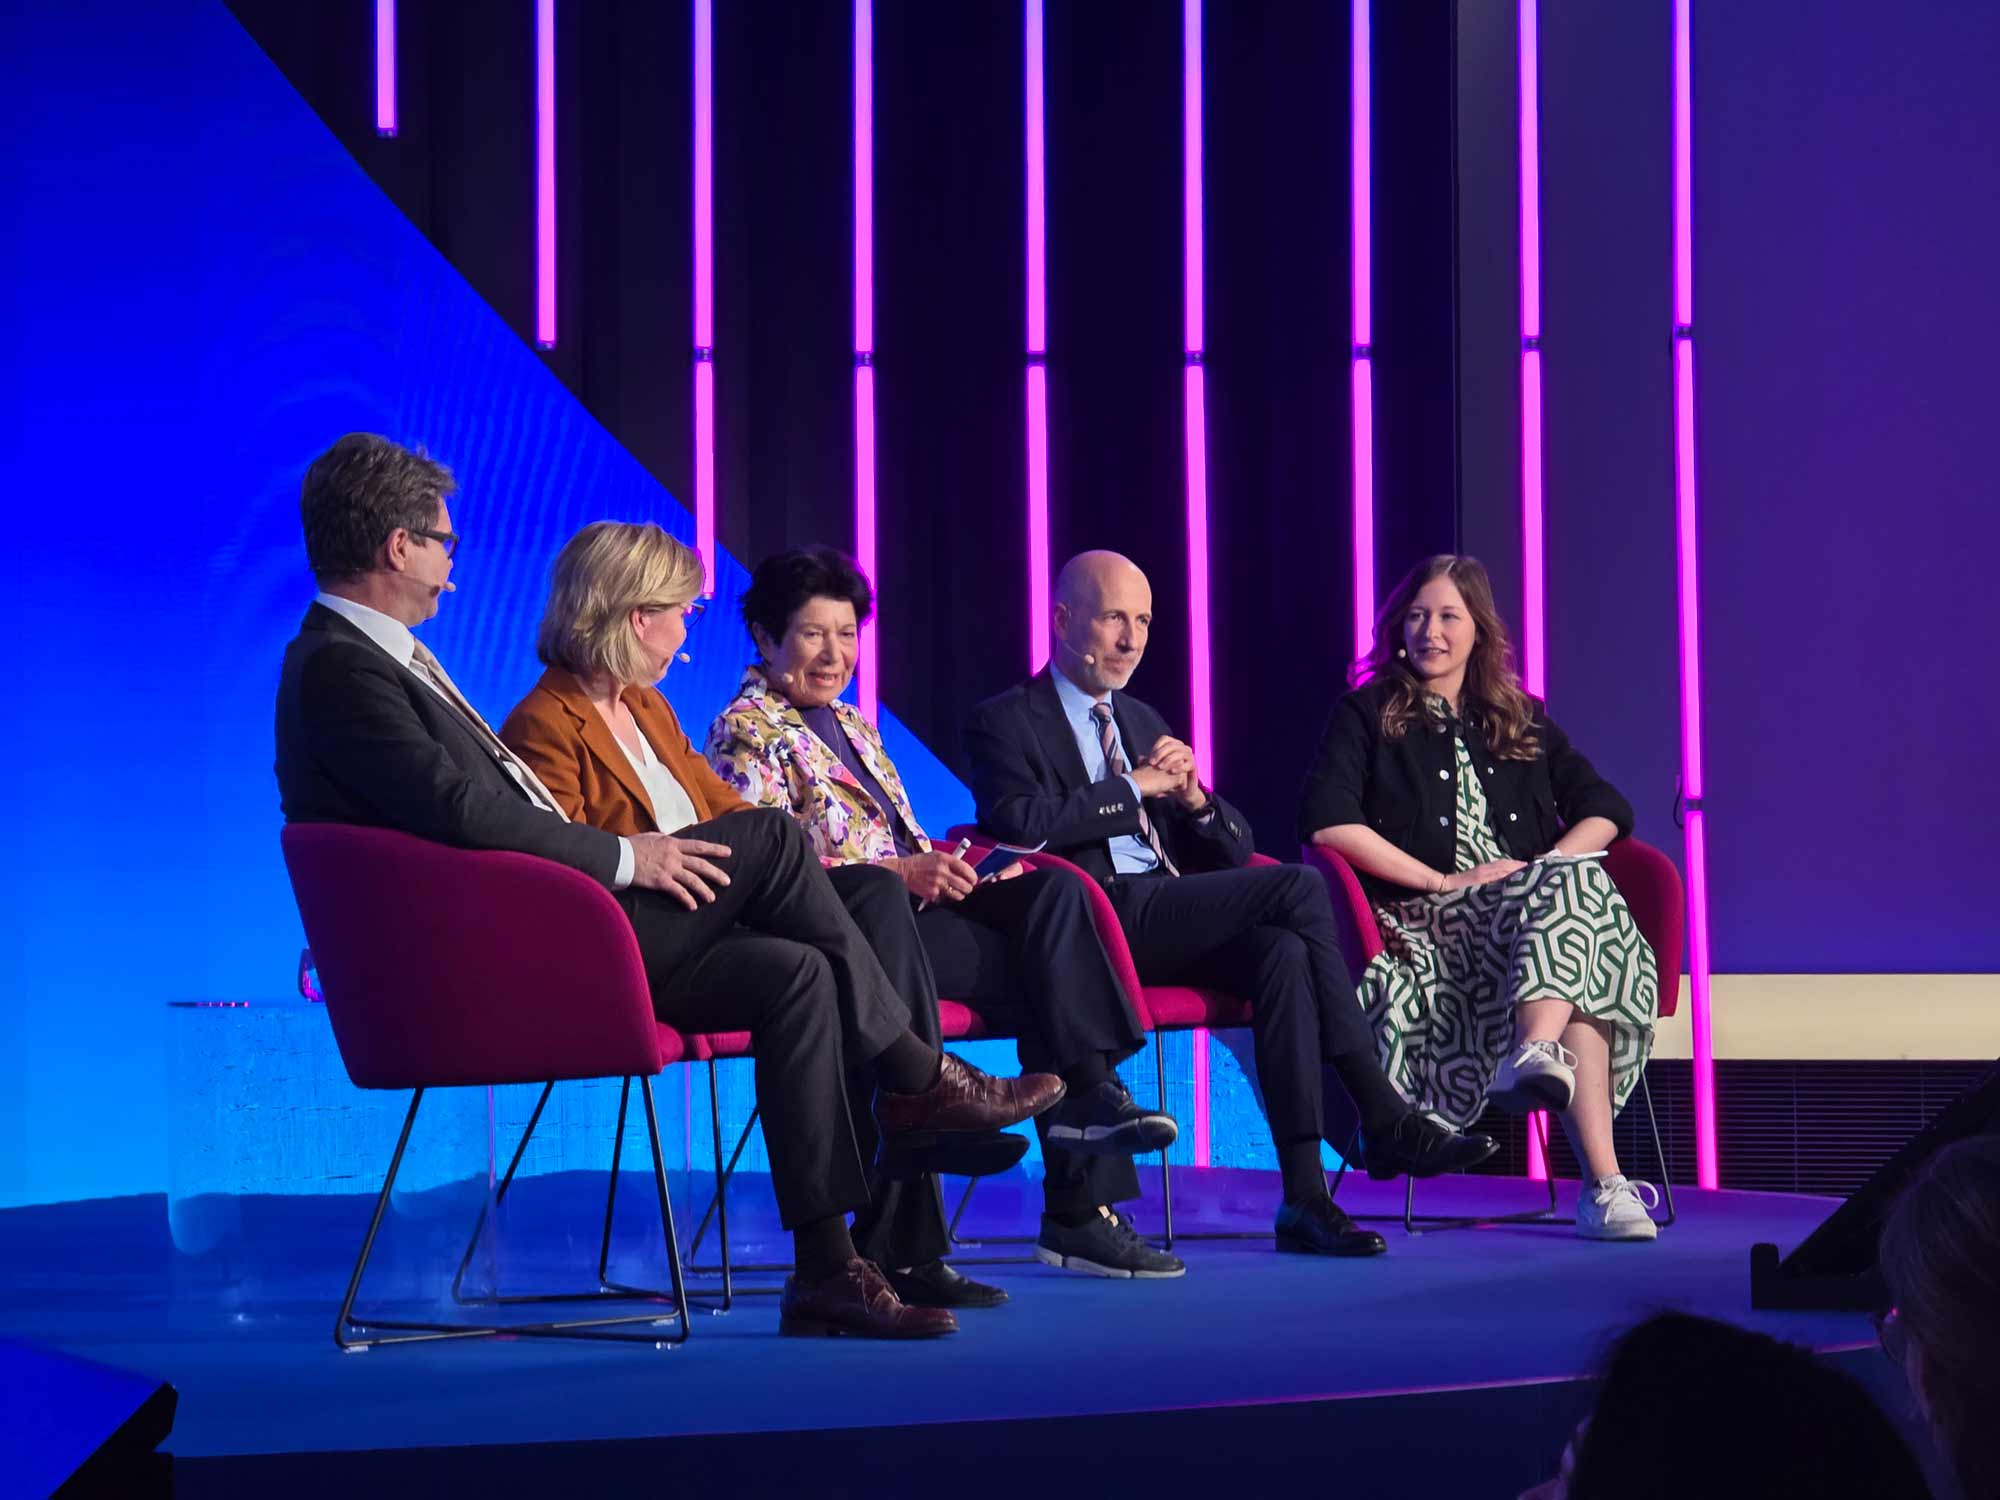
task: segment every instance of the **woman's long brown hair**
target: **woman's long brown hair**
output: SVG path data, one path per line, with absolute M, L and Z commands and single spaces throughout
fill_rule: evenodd
M 1391 592 L 1376 617 L 1373 648 L 1350 670 L 1351 683 L 1384 682 L 1390 688 L 1381 712 L 1381 731 L 1387 739 L 1400 739 L 1424 713 L 1424 685 L 1403 654 L 1403 621 L 1417 594 L 1436 577 L 1448 576 L 1463 598 L 1475 624 L 1475 642 L 1463 679 L 1466 718 L 1483 729 L 1489 748 L 1501 758 L 1532 761 L 1541 747 L 1532 727 L 1535 709 L 1516 676 L 1510 639 L 1496 609 L 1487 572 L 1477 559 L 1443 553 L 1426 559 L 1415 566 Z

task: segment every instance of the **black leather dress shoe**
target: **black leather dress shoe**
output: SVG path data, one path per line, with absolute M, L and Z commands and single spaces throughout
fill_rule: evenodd
M 1463 1133 L 1438 1123 L 1425 1115 L 1412 1111 L 1401 1117 L 1390 1132 L 1380 1139 L 1363 1138 L 1363 1153 L 1368 1176 L 1374 1180 L 1389 1180 L 1402 1175 L 1421 1178 L 1467 1169 L 1488 1159 L 1498 1148 L 1498 1143 L 1488 1135 Z
M 905 1180 L 933 1173 L 971 1177 L 987 1176 L 1006 1171 L 1016 1165 L 1026 1153 L 1029 1143 L 1025 1136 L 996 1131 L 944 1135 L 925 1145 L 915 1146 L 885 1139 L 878 1143 L 874 1166 L 884 1177 L 894 1180 Z
M 905 1306 L 953 1309 L 967 1308 L 980 1309 L 997 1307 L 1009 1301 L 1009 1294 L 1001 1288 L 978 1282 L 961 1274 L 943 1260 L 934 1260 L 906 1271 L 889 1270 L 885 1272 L 891 1286 Z
M 1280 1252 L 1314 1254 L 1344 1257 L 1360 1257 L 1383 1254 L 1387 1249 L 1385 1238 L 1375 1231 L 1361 1228 L 1329 1198 L 1321 1197 L 1299 1203 L 1285 1202 L 1279 1207 L 1275 1224 L 1276 1246 Z

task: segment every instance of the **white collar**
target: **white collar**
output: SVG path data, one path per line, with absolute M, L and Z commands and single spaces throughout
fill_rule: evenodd
M 408 668 L 414 656 L 417 642 L 409 628 L 385 613 L 352 600 L 321 591 L 316 595 L 315 602 L 337 613 L 359 629 L 403 667 Z

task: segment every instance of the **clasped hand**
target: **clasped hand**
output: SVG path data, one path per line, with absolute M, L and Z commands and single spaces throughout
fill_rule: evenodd
M 689 910 L 716 900 L 716 888 L 730 885 L 729 876 L 712 859 L 728 858 L 732 851 L 727 845 L 696 839 L 682 839 L 666 833 L 635 834 L 630 840 L 635 856 L 633 885 L 666 893 Z
M 1132 773 L 1143 797 L 1171 796 L 1189 811 L 1199 811 L 1206 805 L 1207 795 L 1199 784 L 1194 754 L 1184 742 L 1170 736 L 1161 736 L 1141 759 Z

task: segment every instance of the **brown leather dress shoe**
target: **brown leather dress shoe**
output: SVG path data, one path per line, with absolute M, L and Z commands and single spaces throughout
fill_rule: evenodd
M 958 1324 L 952 1312 L 939 1308 L 909 1306 L 900 1300 L 881 1271 L 869 1261 L 856 1257 L 830 1278 L 802 1287 L 797 1276 L 786 1279 L 780 1303 L 780 1334 L 788 1336 L 848 1336 L 885 1339 L 912 1339 L 936 1337 L 957 1332 Z
M 877 1091 L 872 1109 L 880 1137 L 904 1148 L 927 1145 L 946 1133 L 999 1130 L 1033 1117 L 1061 1102 L 1067 1089 L 1061 1078 L 1052 1074 L 1027 1074 L 1015 1079 L 999 1079 L 985 1073 L 952 1054 L 945 1053 L 937 1082 L 923 1094 L 905 1094 Z

